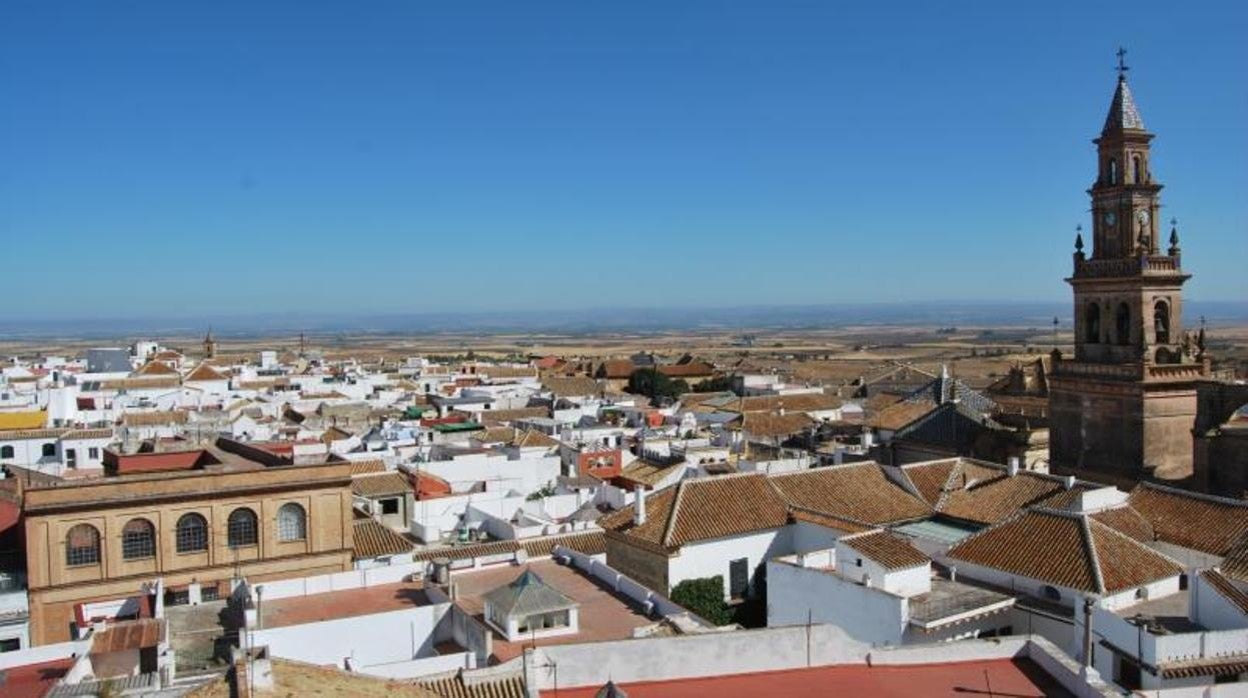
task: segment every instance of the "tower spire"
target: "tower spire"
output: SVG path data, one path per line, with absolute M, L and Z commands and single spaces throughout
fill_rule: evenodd
M 1125 64 L 1126 49 L 1120 47 L 1117 52 L 1118 60 L 1118 78 L 1117 85 L 1102 132 L 1104 134 L 1124 129 L 1138 130 L 1143 131 L 1145 127 L 1126 79 L 1126 74 L 1130 67 Z

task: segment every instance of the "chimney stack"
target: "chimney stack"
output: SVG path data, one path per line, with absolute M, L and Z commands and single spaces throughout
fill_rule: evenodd
M 1010 456 L 1008 459 L 1007 474 L 1012 477 L 1016 475 L 1019 470 L 1020 460 L 1018 456 Z
M 634 504 L 635 508 L 634 517 L 634 524 L 641 527 L 646 521 L 646 501 L 645 486 L 638 483 L 635 487 L 635 499 Z

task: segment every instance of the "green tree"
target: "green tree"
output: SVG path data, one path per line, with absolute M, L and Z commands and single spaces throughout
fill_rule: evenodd
M 728 624 L 733 621 L 733 613 L 724 600 L 724 586 L 722 574 L 711 577 L 685 580 L 676 585 L 672 590 L 670 599 L 700 617 L 717 626 Z
M 672 379 L 656 369 L 652 368 L 640 368 L 631 372 L 626 389 L 629 393 L 643 395 L 650 398 L 664 398 L 677 399 L 681 393 L 690 392 L 687 382 L 682 379 Z
M 697 392 L 718 392 L 733 391 L 733 382 L 734 376 L 721 376 L 701 381 L 697 383 L 693 386 L 693 390 Z

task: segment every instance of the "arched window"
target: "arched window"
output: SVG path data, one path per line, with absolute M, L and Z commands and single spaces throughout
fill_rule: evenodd
M 304 509 L 297 503 L 288 503 L 281 506 L 277 513 L 277 532 L 278 540 L 282 542 L 304 540 L 306 537 L 306 518 Z
M 1133 173 L 1133 182 L 1139 184 L 1144 182 L 1142 165 L 1140 156 L 1136 155 L 1132 157 Z
M 87 524 L 77 524 L 68 531 L 66 543 L 66 563 L 70 566 L 94 565 L 100 563 L 100 536 L 98 531 L 94 526 Z
M 1046 600 L 1053 601 L 1061 601 L 1061 594 L 1058 589 L 1050 585 L 1046 585 L 1041 588 L 1041 594 Z
M 135 518 L 126 523 L 122 530 L 122 552 L 124 560 L 135 560 L 155 557 L 155 530 L 153 525 L 145 519 Z
M 14 447 L 10 445 L 6 445 L 1 447 L 0 448 L 0 458 L 4 459 L 8 459 L 13 458 L 15 454 Z
M 179 518 L 176 525 L 176 550 L 180 553 L 200 552 L 206 550 L 208 546 L 208 528 L 206 519 L 201 515 L 194 513 L 188 513 Z
M 1095 303 L 1089 303 L 1085 312 L 1085 343 L 1099 343 L 1100 339 L 1100 307 Z
M 230 547 L 244 547 L 257 545 L 258 539 L 258 528 L 256 515 L 252 510 L 245 508 L 240 508 L 233 511 L 229 516 L 227 522 L 227 542 Z
M 1170 313 L 1168 305 L 1165 300 L 1160 300 L 1155 304 L 1154 311 L 1154 318 L 1155 340 L 1157 343 L 1166 344 L 1170 342 Z
M 53 443 L 44 443 L 41 452 L 43 457 L 54 457 L 56 454 L 56 445 Z
M 1124 302 L 1118 305 L 1115 318 L 1116 336 L 1117 345 L 1130 345 L 1130 340 L 1131 323 L 1130 314 L 1130 310 L 1127 304 Z
M 1118 164 L 1116 158 L 1110 158 L 1108 165 L 1108 170 L 1109 184 L 1113 185 L 1118 183 Z

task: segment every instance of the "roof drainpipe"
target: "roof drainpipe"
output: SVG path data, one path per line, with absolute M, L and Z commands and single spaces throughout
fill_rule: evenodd
M 634 524 L 641 527 L 646 521 L 646 501 L 645 486 L 638 483 L 635 487 L 635 501 Z

